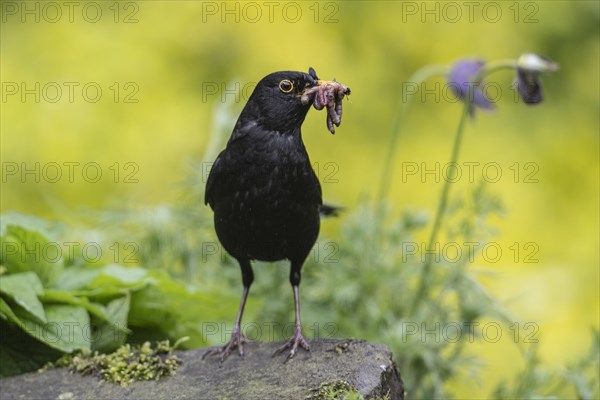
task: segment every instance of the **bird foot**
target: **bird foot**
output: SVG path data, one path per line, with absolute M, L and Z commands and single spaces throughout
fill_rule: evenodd
M 208 356 L 221 355 L 220 362 L 223 362 L 230 354 L 236 347 L 240 356 L 244 356 L 243 345 L 252 341 L 248 339 L 238 330 L 234 330 L 231 337 L 229 341 L 225 346 L 218 348 L 210 350 L 203 354 L 202 359 Z
M 280 353 L 289 348 L 291 349 L 286 358 L 286 362 L 292 358 L 293 358 L 296 353 L 299 346 L 305 350 L 310 352 L 310 347 L 308 343 L 303 336 L 300 328 L 297 328 L 294 332 L 293 336 L 283 345 L 276 349 L 272 356 L 274 356 Z

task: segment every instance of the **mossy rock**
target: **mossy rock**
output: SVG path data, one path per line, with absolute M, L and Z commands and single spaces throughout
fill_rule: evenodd
M 211 399 L 242 399 L 246 400 L 297 399 L 403 399 L 403 386 L 390 350 L 385 345 L 353 340 L 310 340 L 311 352 L 301 351 L 292 359 L 284 363 L 286 354 L 271 356 L 280 343 L 251 343 L 246 345 L 244 358 L 232 353 L 222 365 L 217 357 L 201 358 L 207 349 L 175 352 L 181 363 L 174 376 L 162 378 L 158 381 L 148 381 L 134 382 L 125 388 L 102 381 L 96 377 L 74 374 L 63 368 L 51 369 L 41 373 L 35 372 L 0 380 L 1 394 L 2 399 L 96 399 L 100 398 L 121 399 Z M 336 393 L 336 395 L 327 397 L 328 393 Z

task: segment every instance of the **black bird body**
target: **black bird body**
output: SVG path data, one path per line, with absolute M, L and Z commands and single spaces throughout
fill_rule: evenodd
M 303 261 L 316 241 L 320 225 L 319 209 L 322 202 L 320 184 L 313 170 L 303 143 L 299 128 L 291 133 L 282 133 L 264 130 L 261 126 L 240 118 L 235 130 L 240 133 L 229 141 L 225 150 L 219 155 L 212 168 L 207 185 L 206 202 L 213 208 L 215 228 L 222 245 L 235 258 L 246 258 L 251 260 L 274 261 L 284 259 Z
M 222 354 L 222 361 L 235 347 L 243 355 L 243 344 L 247 341 L 241 333 L 240 324 L 246 300 L 254 277 L 250 260 L 272 261 L 287 259 L 291 262 L 290 280 L 294 293 L 296 322 L 294 335 L 280 350 L 291 348 L 289 357 L 294 355 L 298 346 L 309 349 L 308 343 L 303 338 L 301 330 L 298 290 L 302 266 L 318 236 L 320 224 L 319 212 L 322 204 L 321 187 L 312 167 L 301 136 L 301 126 L 311 105 L 301 103 L 301 95 L 304 90 L 318 84 L 316 73 L 311 69 L 309 74 L 291 71 L 276 72 L 265 77 L 257 85 L 240 115 L 225 149 L 219 155 L 212 166 L 207 183 L 205 201 L 213 209 L 216 233 L 223 246 L 240 264 L 244 289 L 240 306 L 230 341 L 226 346 L 205 354 Z

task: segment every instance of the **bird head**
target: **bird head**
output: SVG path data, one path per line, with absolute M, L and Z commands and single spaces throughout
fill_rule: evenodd
M 301 96 L 304 91 L 319 84 L 315 70 L 311 67 L 308 73 L 293 71 L 283 71 L 271 73 L 259 81 L 240 116 L 240 120 L 251 119 L 259 125 L 268 130 L 283 133 L 291 133 L 301 126 L 311 105 L 301 103 Z

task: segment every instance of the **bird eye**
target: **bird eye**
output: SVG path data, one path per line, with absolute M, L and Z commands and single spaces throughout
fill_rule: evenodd
M 293 89 L 294 88 L 293 83 L 289 80 L 283 80 L 279 83 L 279 87 L 282 92 L 286 93 L 290 93 Z

